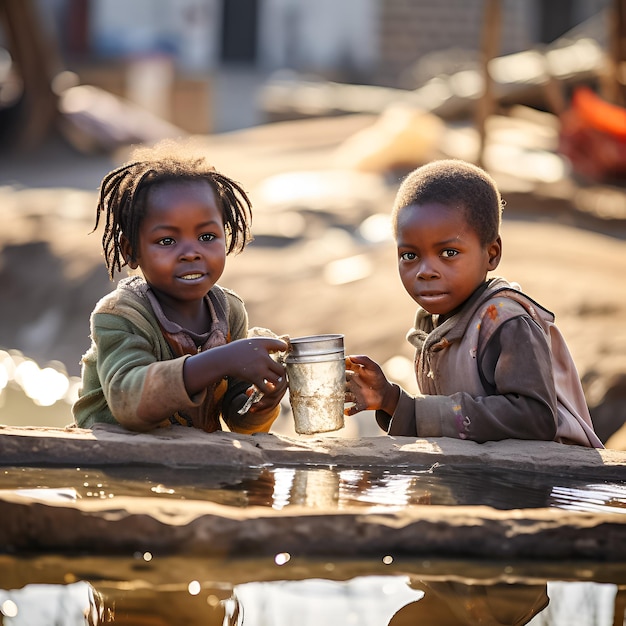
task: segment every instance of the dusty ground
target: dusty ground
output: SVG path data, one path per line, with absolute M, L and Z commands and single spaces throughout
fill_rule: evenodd
M 388 366 L 388 373 L 410 386 L 411 377 L 391 357 L 411 358 L 412 352 L 404 337 L 414 315 L 414 305 L 404 292 L 396 273 L 394 249 L 379 223 L 371 229 L 380 241 L 358 229 L 366 217 L 388 212 L 398 179 L 363 175 L 331 169 L 331 157 L 339 142 L 371 120 L 355 117 L 277 125 L 201 139 L 201 145 L 217 168 L 241 181 L 249 191 L 256 206 L 255 229 L 257 240 L 241 255 L 230 258 L 221 283 L 236 290 L 246 300 L 251 323 L 293 336 L 329 332 L 344 333 L 348 353 L 366 353 Z M 79 357 L 88 345 L 88 316 L 96 300 L 114 286 L 106 278 L 99 247 L 99 234 L 88 235 L 93 222 L 96 185 L 116 159 L 82 157 L 66 151 L 44 162 L 34 155 L 4 159 L 0 166 L 0 203 L 3 217 L 0 232 L 0 348 L 16 348 L 42 363 L 55 358 L 63 362 L 71 374 L 79 374 Z M 554 312 L 588 387 L 590 405 L 601 399 L 606 373 L 626 372 L 626 248 L 622 238 L 577 227 L 575 217 L 523 204 L 518 197 L 506 210 L 503 228 L 504 258 L 497 273 L 520 283 L 527 293 Z M 359 434 L 373 434 L 369 423 L 359 428 Z M 345 430 L 353 436 L 358 419 Z

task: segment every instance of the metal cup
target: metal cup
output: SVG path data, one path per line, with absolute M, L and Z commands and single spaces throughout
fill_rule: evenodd
M 290 348 L 285 360 L 289 387 L 289 399 L 294 418 L 296 432 L 300 434 L 312 434 L 335 431 L 344 428 L 345 374 L 344 336 L 339 334 L 329 334 L 290 338 Z

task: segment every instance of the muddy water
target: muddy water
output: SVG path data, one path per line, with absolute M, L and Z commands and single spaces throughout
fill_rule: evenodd
M 279 467 L 213 468 L 209 471 L 154 466 L 140 467 L 116 466 L 106 468 L 4 467 L 0 470 L 0 491 L 17 491 L 39 501 L 68 501 L 83 498 L 113 499 L 117 496 L 152 497 L 208 501 L 236 507 L 263 506 L 280 509 L 295 505 L 314 508 L 327 507 L 339 510 L 357 507 L 374 511 L 416 505 L 482 505 L 502 510 L 552 507 L 581 511 L 626 513 L 626 481 L 584 481 L 579 478 L 496 468 L 468 467 L 437 464 L 423 468 L 383 468 Z
M 267 558 L 246 559 L 244 554 L 220 559 L 154 555 L 147 551 L 114 557 L 58 554 L 0 555 L 0 616 L 10 625 L 139 624 L 281 626 L 315 625 L 366 626 L 509 624 L 608 626 L 622 622 L 626 598 L 626 564 L 604 563 L 450 561 L 437 558 L 407 559 L 390 554 L 374 560 L 309 559 L 285 552 Z M 587 482 L 561 476 L 436 464 L 421 468 L 252 467 L 203 470 L 154 467 L 61 468 L 57 467 L 4 467 L 0 472 L 0 490 L 19 493 L 33 500 L 59 503 L 92 498 L 112 500 L 124 496 L 210 501 L 233 507 L 262 506 L 280 509 L 297 505 L 311 508 L 362 509 L 364 514 L 410 506 L 473 504 L 501 509 L 555 507 L 588 511 L 626 512 L 626 484 L 618 482 Z

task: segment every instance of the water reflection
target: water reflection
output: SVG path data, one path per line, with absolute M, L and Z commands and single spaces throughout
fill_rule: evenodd
M 626 600 L 626 571 L 624 564 L 556 563 L 543 564 L 538 561 L 490 565 L 480 562 L 402 561 L 402 555 L 382 555 L 378 561 L 316 561 L 300 557 L 295 549 L 248 562 L 239 557 L 202 558 L 161 555 L 143 550 L 130 558 L 79 557 L 0 554 L 0 624 L 16 626 L 50 624 L 61 626 L 117 624 L 256 626 L 338 625 L 379 626 L 501 624 L 543 626 L 607 626 L 624 623 Z M 626 513 L 626 482 L 588 483 L 567 477 L 488 468 L 435 465 L 419 468 L 266 467 L 212 468 L 209 472 L 190 468 L 126 466 L 101 468 L 3 467 L 0 471 L 0 492 L 16 493 L 35 502 L 59 503 L 61 507 L 80 499 L 113 499 L 122 496 L 210 501 L 234 507 L 300 507 L 317 511 L 362 509 L 364 513 L 416 506 L 482 504 L 501 509 L 550 506 Z
M 483 585 L 469 585 L 453 581 L 426 581 L 411 579 L 409 583 L 412 588 L 423 592 L 421 598 L 402 607 L 391 619 L 388 626 L 413 626 L 419 623 L 426 623 L 441 626 L 473 626 L 477 624 L 487 624 L 492 625 L 503 624 L 517 626 L 527 624 L 539 613 L 548 606 L 547 584 L 527 586 L 505 584 Z
M 189 626 L 238 626 L 244 623 L 242 606 L 232 588 L 227 585 L 203 586 L 197 581 L 192 581 L 186 588 L 174 585 L 163 585 L 156 594 L 154 589 L 137 587 L 133 589 L 123 585 L 88 585 L 88 606 L 85 611 L 85 624 L 92 626 L 100 626 L 104 624 L 166 626 L 182 625 Z
M 123 466 L 105 468 L 5 467 L 0 471 L 0 492 L 15 492 L 34 500 L 56 502 L 95 498 L 109 500 L 119 496 L 168 498 L 207 501 L 234 507 L 263 506 L 278 510 L 295 506 L 315 509 L 348 510 L 356 507 L 371 510 L 398 510 L 408 506 L 433 505 L 482 505 L 502 510 L 549 507 L 581 511 L 626 513 L 626 481 L 587 482 L 569 477 L 494 468 L 449 466 L 437 464 L 423 468 L 363 469 L 318 467 L 285 467 L 211 468 L 210 472 L 200 472 L 192 468 L 179 468 L 174 472 L 165 467 L 143 467 Z
M 383 576 L 371 575 L 342 580 L 312 578 L 301 580 L 250 581 L 241 583 L 192 581 L 187 584 L 177 580 L 152 584 L 138 576 L 133 580 L 85 580 L 66 585 L 32 584 L 20 589 L 0 590 L 0 623 L 22 626 L 53 624 L 57 626 L 101 626 L 105 624 L 166 626 L 291 626 L 321 624 L 325 626 L 410 626 L 425 624 L 432 626 L 517 625 L 546 626 L 607 626 L 624 623 L 626 599 L 626 586 L 606 583 L 531 580 L 524 584 L 494 581 L 487 584 L 462 580 L 457 576 L 426 578 L 410 575 Z

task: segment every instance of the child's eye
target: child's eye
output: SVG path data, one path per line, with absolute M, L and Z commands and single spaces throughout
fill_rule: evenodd
M 175 240 L 173 238 L 169 237 L 165 237 L 161 239 L 157 242 L 157 243 L 162 246 L 170 246 L 174 244 L 175 244 Z
M 459 251 L 452 249 L 447 249 L 442 251 L 442 256 L 445 258 L 451 258 L 457 255 Z
M 215 235 L 211 233 L 206 233 L 201 235 L 200 234 L 199 240 L 205 242 L 212 241 L 214 238 L 215 240 Z
M 400 254 L 400 259 L 406 261 L 412 261 L 416 259 L 417 255 L 413 252 L 405 252 Z

